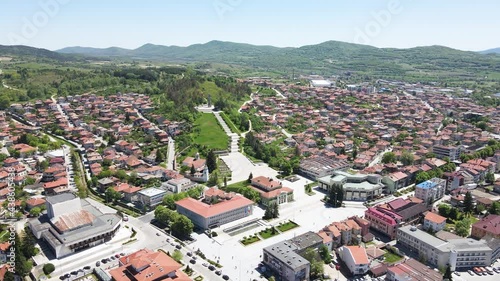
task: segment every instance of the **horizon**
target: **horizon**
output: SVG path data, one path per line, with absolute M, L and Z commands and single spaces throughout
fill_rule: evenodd
M 299 47 L 331 41 L 337 41 L 371 46 L 379 48 L 391 48 L 404 49 L 427 46 L 442 46 L 465 51 L 482 51 L 500 47 L 500 38 L 495 27 L 500 25 L 500 19 L 494 14 L 500 7 L 500 3 L 493 1 L 485 1 L 478 5 L 466 0 L 447 2 L 400 0 L 371 1 L 363 0 L 352 3 L 334 3 L 324 0 L 319 0 L 312 4 L 306 1 L 292 0 L 285 6 L 277 0 L 266 1 L 262 0 L 192 0 L 163 2 L 157 1 L 142 2 L 133 0 L 121 1 L 119 10 L 114 3 L 97 1 L 59 0 L 19 1 L 12 0 L 4 2 L 5 10 L 10 12 L 0 19 L 4 31 L 0 36 L 0 45 L 23 45 L 55 51 L 68 47 L 113 48 L 135 49 L 146 44 L 184 47 L 196 44 L 204 44 L 213 40 L 263 46 L 286 47 Z

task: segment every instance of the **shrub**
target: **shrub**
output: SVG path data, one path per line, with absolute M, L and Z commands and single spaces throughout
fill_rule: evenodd
M 53 272 L 54 272 L 55 268 L 55 267 L 52 263 L 48 263 L 43 266 L 43 272 L 47 275 L 48 275 Z

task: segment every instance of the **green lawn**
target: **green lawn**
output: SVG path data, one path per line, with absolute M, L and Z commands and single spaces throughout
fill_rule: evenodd
M 248 237 L 245 239 L 240 240 L 241 243 L 246 246 L 256 242 L 260 241 L 260 238 L 257 236 L 251 236 L 253 237 Z
M 289 221 L 285 223 L 277 226 L 276 227 L 280 232 L 284 232 L 290 230 L 299 226 L 299 225 L 292 221 Z
M 239 135 L 241 134 L 240 130 L 236 127 L 229 117 L 223 112 L 220 113 L 220 114 L 223 119 L 226 123 L 231 131 L 231 132 L 235 133 Z
M 237 188 L 244 188 L 249 186 L 250 185 L 247 181 L 247 180 L 239 182 L 238 182 L 228 185 L 227 188 L 232 188 L 230 189 Z
M 272 229 L 271 227 L 271 229 L 267 229 L 260 232 L 259 233 L 259 234 L 263 239 L 267 239 L 274 236 L 278 235 L 281 233 L 277 230 L 276 229 L 274 234 L 273 235 Z
M 403 258 L 399 256 L 390 252 L 387 252 L 384 254 L 384 258 L 387 263 L 393 263 L 398 261 L 402 259 Z
M 211 113 L 203 113 L 194 123 L 194 129 L 193 138 L 195 143 L 206 146 L 210 149 L 223 150 L 228 149 L 228 144 L 229 138 L 218 123 L 215 116 Z

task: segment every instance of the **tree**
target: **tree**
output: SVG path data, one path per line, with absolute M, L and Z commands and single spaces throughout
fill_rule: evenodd
M 16 279 L 15 280 L 15 275 L 11 272 L 8 270 L 7 270 L 4 276 L 4 279 L 2 280 L 7 281 L 15 281 Z
M 485 181 L 491 184 L 493 184 L 495 181 L 495 177 L 493 173 L 492 172 L 488 172 L 485 177 Z
M 500 202 L 493 202 L 489 209 L 488 210 L 489 213 L 491 214 L 500 215 Z
M 120 192 L 115 191 L 113 187 L 108 187 L 110 188 L 106 189 L 105 194 L 106 198 L 106 202 L 112 201 L 116 201 L 120 199 L 121 199 L 122 196 Z
M 15 265 L 16 273 L 21 276 L 26 276 L 30 272 L 32 265 L 27 260 L 21 249 L 22 247 L 21 238 L 20 240 L 19 235 L 16 234 L 14 240 L 15 246 L 16 244 L 15 251 Z
M 323 244 L 320 248 L 319 251 L 321 257 L 323 261 L 327 264 L 331 263 L 331 257 L 330 252 L 327 246 Z
M 339 207 L 343 205 L 342 204 L 344 193 L 343 187 L 339 185 L 334 185 L 330 188 L 328 196 L 328 203 L 335 207 Z
M 179 262 L 181 261 L 183 256 L 181 252 L 180 251 L 176 249 L 172 254 L 172 258 L 176 261 Z
M 457 208 L 452 207 L 449 212 L 449 218 L 451 218 L 453 220 L 457 220 L 459 218 L 460 214 Z
M 48 263 L 43 266 L 43 270 L 46 275 L 48 275 L 53 272 L 54 272 L 55 268 L 55 267 L 52 263 Z
M 401 157 L 401 161 L 405 166 L 412 165 L 414 162 L 414 155 L 407 151 L 406 151 L 402 153 Z
M 472 196 L 470 192 L 468 192 L 465 194 L 464 201 L 464 211 L 467 213 L 472 213 L 474 209 L 474 204 Z
M 210 150 L 207 155 L 207 157 L 206 164 L 209 170 L 209 172 L 214 172 L 217 168 L 217 157 L 215 154 L 213 150 Z
M 196 168 L 195 170 L 194 164 L 193 164 L 190 169 L 190 173 L 192 177 L 196 172 Z
M 250 183 L 251 183 L 253 176 L 252 172 L 251 174 L 250 172 L 247 182 Z
M 21 250 L 24 256 L 28 259 L 34 256 L 35 256 L 36 252 L 35 243 L 36 245 L 36 239 L 29 228 L 27 226 L 24 230 L 23 235 Z
M 30 212 L 29 212 L 32 217 L 38 217 L 41 213 L 41 209 L 39 207 L 35 207 L 31 209 Z
M 465 237 L 469 236 L 469 233 L 471 225 L 471 221 L 469 218 L 465 218 L 455 223 L 455 230 L 456 234 L 460 236 Z
M 7 95 L 0 95 L 0 110 L 5 110 L 9 108 L 10 106 L 10 100 Z
M 323 265 L 323 261 L 318 257 L 318 253 L 312 248 L 308 248 L 305 252 L 303 257 L 311 263 L 310 270 L 311 277 L 312 279 L 317 278 L 323 275 L 324 270 Z
M 278 202 L 272 201 L 270 202 L 269 202 L 267 206 L 264 214 L 263 219 L 269 220 L 270 219 L 277 218 L 279 215 L 279 207 L 277 203 Z
M 449 263 L 446 268 L 446 270 L 443 276 L 443 280 L 446 281 L 452 281 L 452 276 L 451 267 Z
M 386 152 L 382 157 L 382 163 L 386 164 L 389 163 L 395 163 L 396 161 L 396 157 L 395 153 L 391 152 Z
M 165 161 L 165 159 L 163 153 L 158 149 L 157 148 L 156 153 L 155 162 L 160 163 L 164 161 Z
M 178 237 L 186 238 L 190 236 L 190 235 L 193 231 L 194 226 L 190 219 L 183 215 L 177 215 L 174 219 L 172 225 L 171 223 L 171 227 L 172 233 Z
M 416 175 L 416 182 L 417 184 L 428 180 L 431 178 L 429 174 L 427 172 L 423 171 L 419 171 Z

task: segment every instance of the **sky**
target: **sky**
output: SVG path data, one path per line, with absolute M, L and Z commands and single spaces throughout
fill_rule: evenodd
M 469 0 L 278 0 L 2 0 L 0 4 L 0 45 L 25 45 L 53 50 L 71 46 L 80 46 L 104 48 L 114 46 L 133 49 L 147 43 L 183 46 L 217 40 L 284 47 L 297 47 L 332 40 L 383 47 L 406 48 L 420 46 L 441 45 L 463 50 L 477 51 L 500 47 L 500 0 L 473 1 Z

